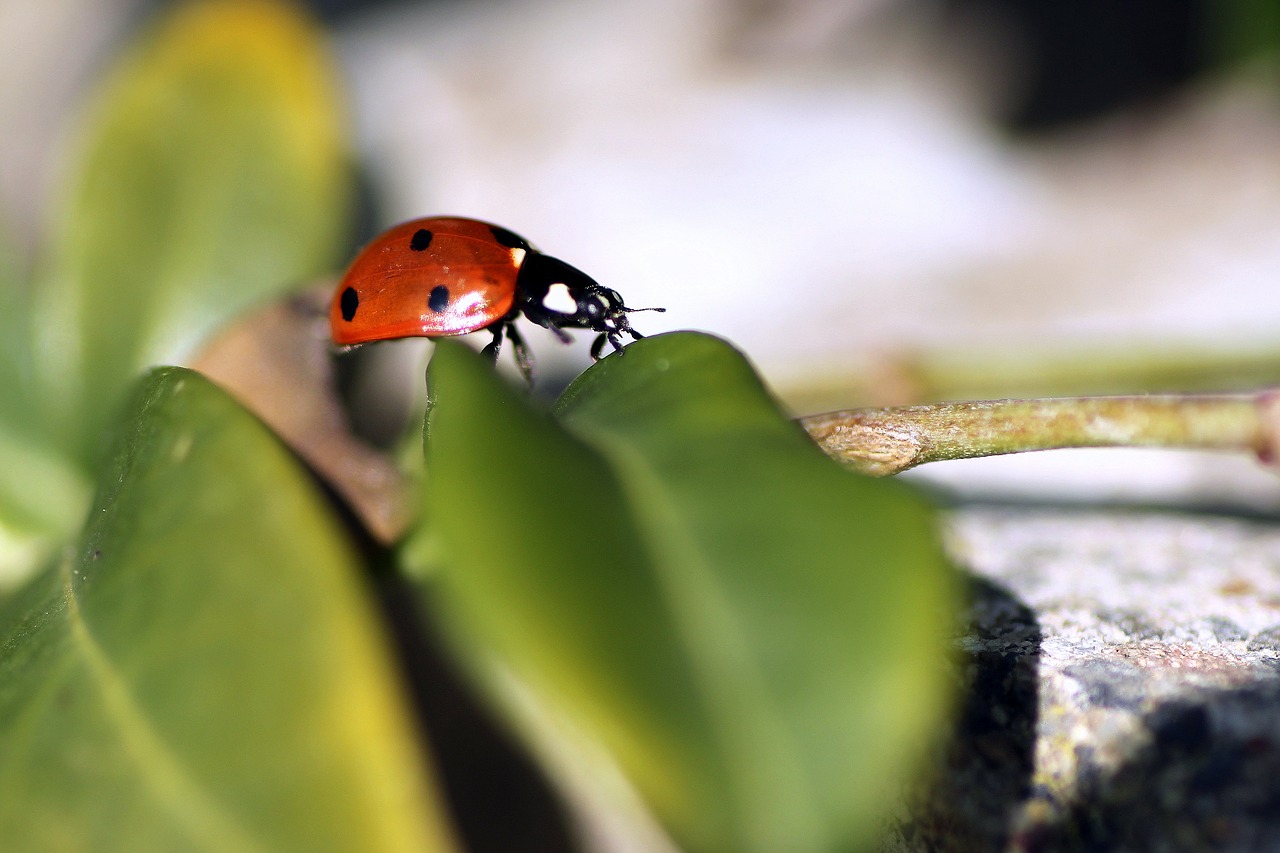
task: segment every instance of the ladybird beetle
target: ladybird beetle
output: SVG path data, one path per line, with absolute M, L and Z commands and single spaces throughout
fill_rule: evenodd
M 336 345 L 351 346 L 379 340 L 418 336 L 431 338 L 464 334 L 483 329 L 492 331 L 493 339 L 482 352 L 496 361 L 504 334 L 512 344 L 518 366 L 528 382 L 532 380 L 531 361 L 526 344 L 514 325 L 520 315 L 554 332 L 565 344 L 571 341 L 564 328 L 589 329 L 599 333 L 591 348 L 591 357 L 598 360 L 605 341 L 621 352 L 623 332 L 637 340 L 643 335 L 631 328 L 626 314 L 649 309 L 627 309 L 618 293 L 601 285 L 569 264 L 538 252 L 527 240 L 499 226 L 467 218 L 434 217 L 417 219 L 394 226 L 370 242 L 357 256 L 338 285 L 330 309 L 331 334 Z M 545 301 L 553 286 L 562 283 L 577 307 L 570 313 L 547 307 Z

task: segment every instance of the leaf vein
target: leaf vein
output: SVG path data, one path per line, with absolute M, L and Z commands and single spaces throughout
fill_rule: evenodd
M 176 756 L 150 724 L 135 700 L 126 682 L 93 637 L 82 615 L 71 572 L 71 560 L 65 560 L 62 567 L 64 597 L 67 604 L 67 617 L 73 643 L 80 651 L 89 672 L 100 687 L 104 708 L 120 732 L 123 744 L 135 757 L 158 797 L 188 831 L 192 838 L 208 849 L 223 849 L 228 846 L 245 851 L 265 851 L 267 847 L 255 839 L 216 803 L 215 798 L 184 770 Z

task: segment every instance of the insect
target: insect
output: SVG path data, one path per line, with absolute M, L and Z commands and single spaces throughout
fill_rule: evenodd
M 527 240 L 499 226 L 467 218 L 432 217 L 413 220 L 391 227 L 361 250 L 337 287 L 329 312 L 332 338 L 337 345 L 356 345 L 374 341 L 415 336 L 434 338 L 488 329 L 494 337 L 482 352 L 496 362 L 504 335 L 511 343 L 518 366 L 527 381 L 532 382 L 532 364 L 528 348 L 514 324 L 519 315 L 552 331 L 565 343 L 572 341 L 565 328 L 589 329 L 599 333 L 591 348 L 592 359 L 599 359 L 605 341 L 621 352 L 623 333 L 636 340 L 644 337 L 630 326 L 628 313 L 665 308 L 633 309 L 625 306 L 620 295 L 565 262 L 538 252 Z M 551 309 L 544 303 L 555 285 L 563 285 L 576 306 L 572 312 Z

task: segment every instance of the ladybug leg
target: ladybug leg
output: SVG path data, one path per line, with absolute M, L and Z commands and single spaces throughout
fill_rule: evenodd
M 527 384 L 533 386 L 533 364 L 528 348 L 523 338 L 517 330 L 513 322 L 508 321 L 505 325 L 506 336 L 511 341 L 515 358 L 519 369 Z M 495 336 L 499 335 L 501 331 L 496 331 Z
M 625 354 L 624 346 L 621 339 L 617 333 L 613 331 L 606 331 L 600 333 L 593 343 L 589 353 L 594 361 L 600 360 L 603 347 L 606 341 L 613 347 L 614 351 L 621 355 Z
M 562 343 L 567 344 L 572 343 L 572 337 L 554 323 L 553 318 L 544 315 L 529 318 L 539 325 L 553 332 Z
M 528 301 L 520 309 L 526 318 L 537 325 L 547 329 L 554 333 L 562 343 L 568 344 L 572 342 L 572 338 L 559 326 L 557 321 L 563 319 L 560 315 L 554 314 L 534 301 Z
M 492 362 L 496 364 L 500 352 L 503 333 L 503 323 L 489 328 L 493 335 L 492 341 L 481 350 L 481 355 L 488 358 Z M 523 347 L 523 342 L 519 345 Z

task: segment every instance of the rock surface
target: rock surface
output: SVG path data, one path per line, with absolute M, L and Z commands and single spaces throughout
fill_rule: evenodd
M 907 807 L 886 836 L 887 850 L 1241 850 L 1280 850 L 1280 525 L 1254 520 L 1161 512 L 982 508 L 956 509 L 950 523 L 951 550 L 971 581 L 972 606 L 956 643 L 961 653 L 957 671 L 964 687 L 957 727 L 938 758 L 932 778 L 909 796 Z

